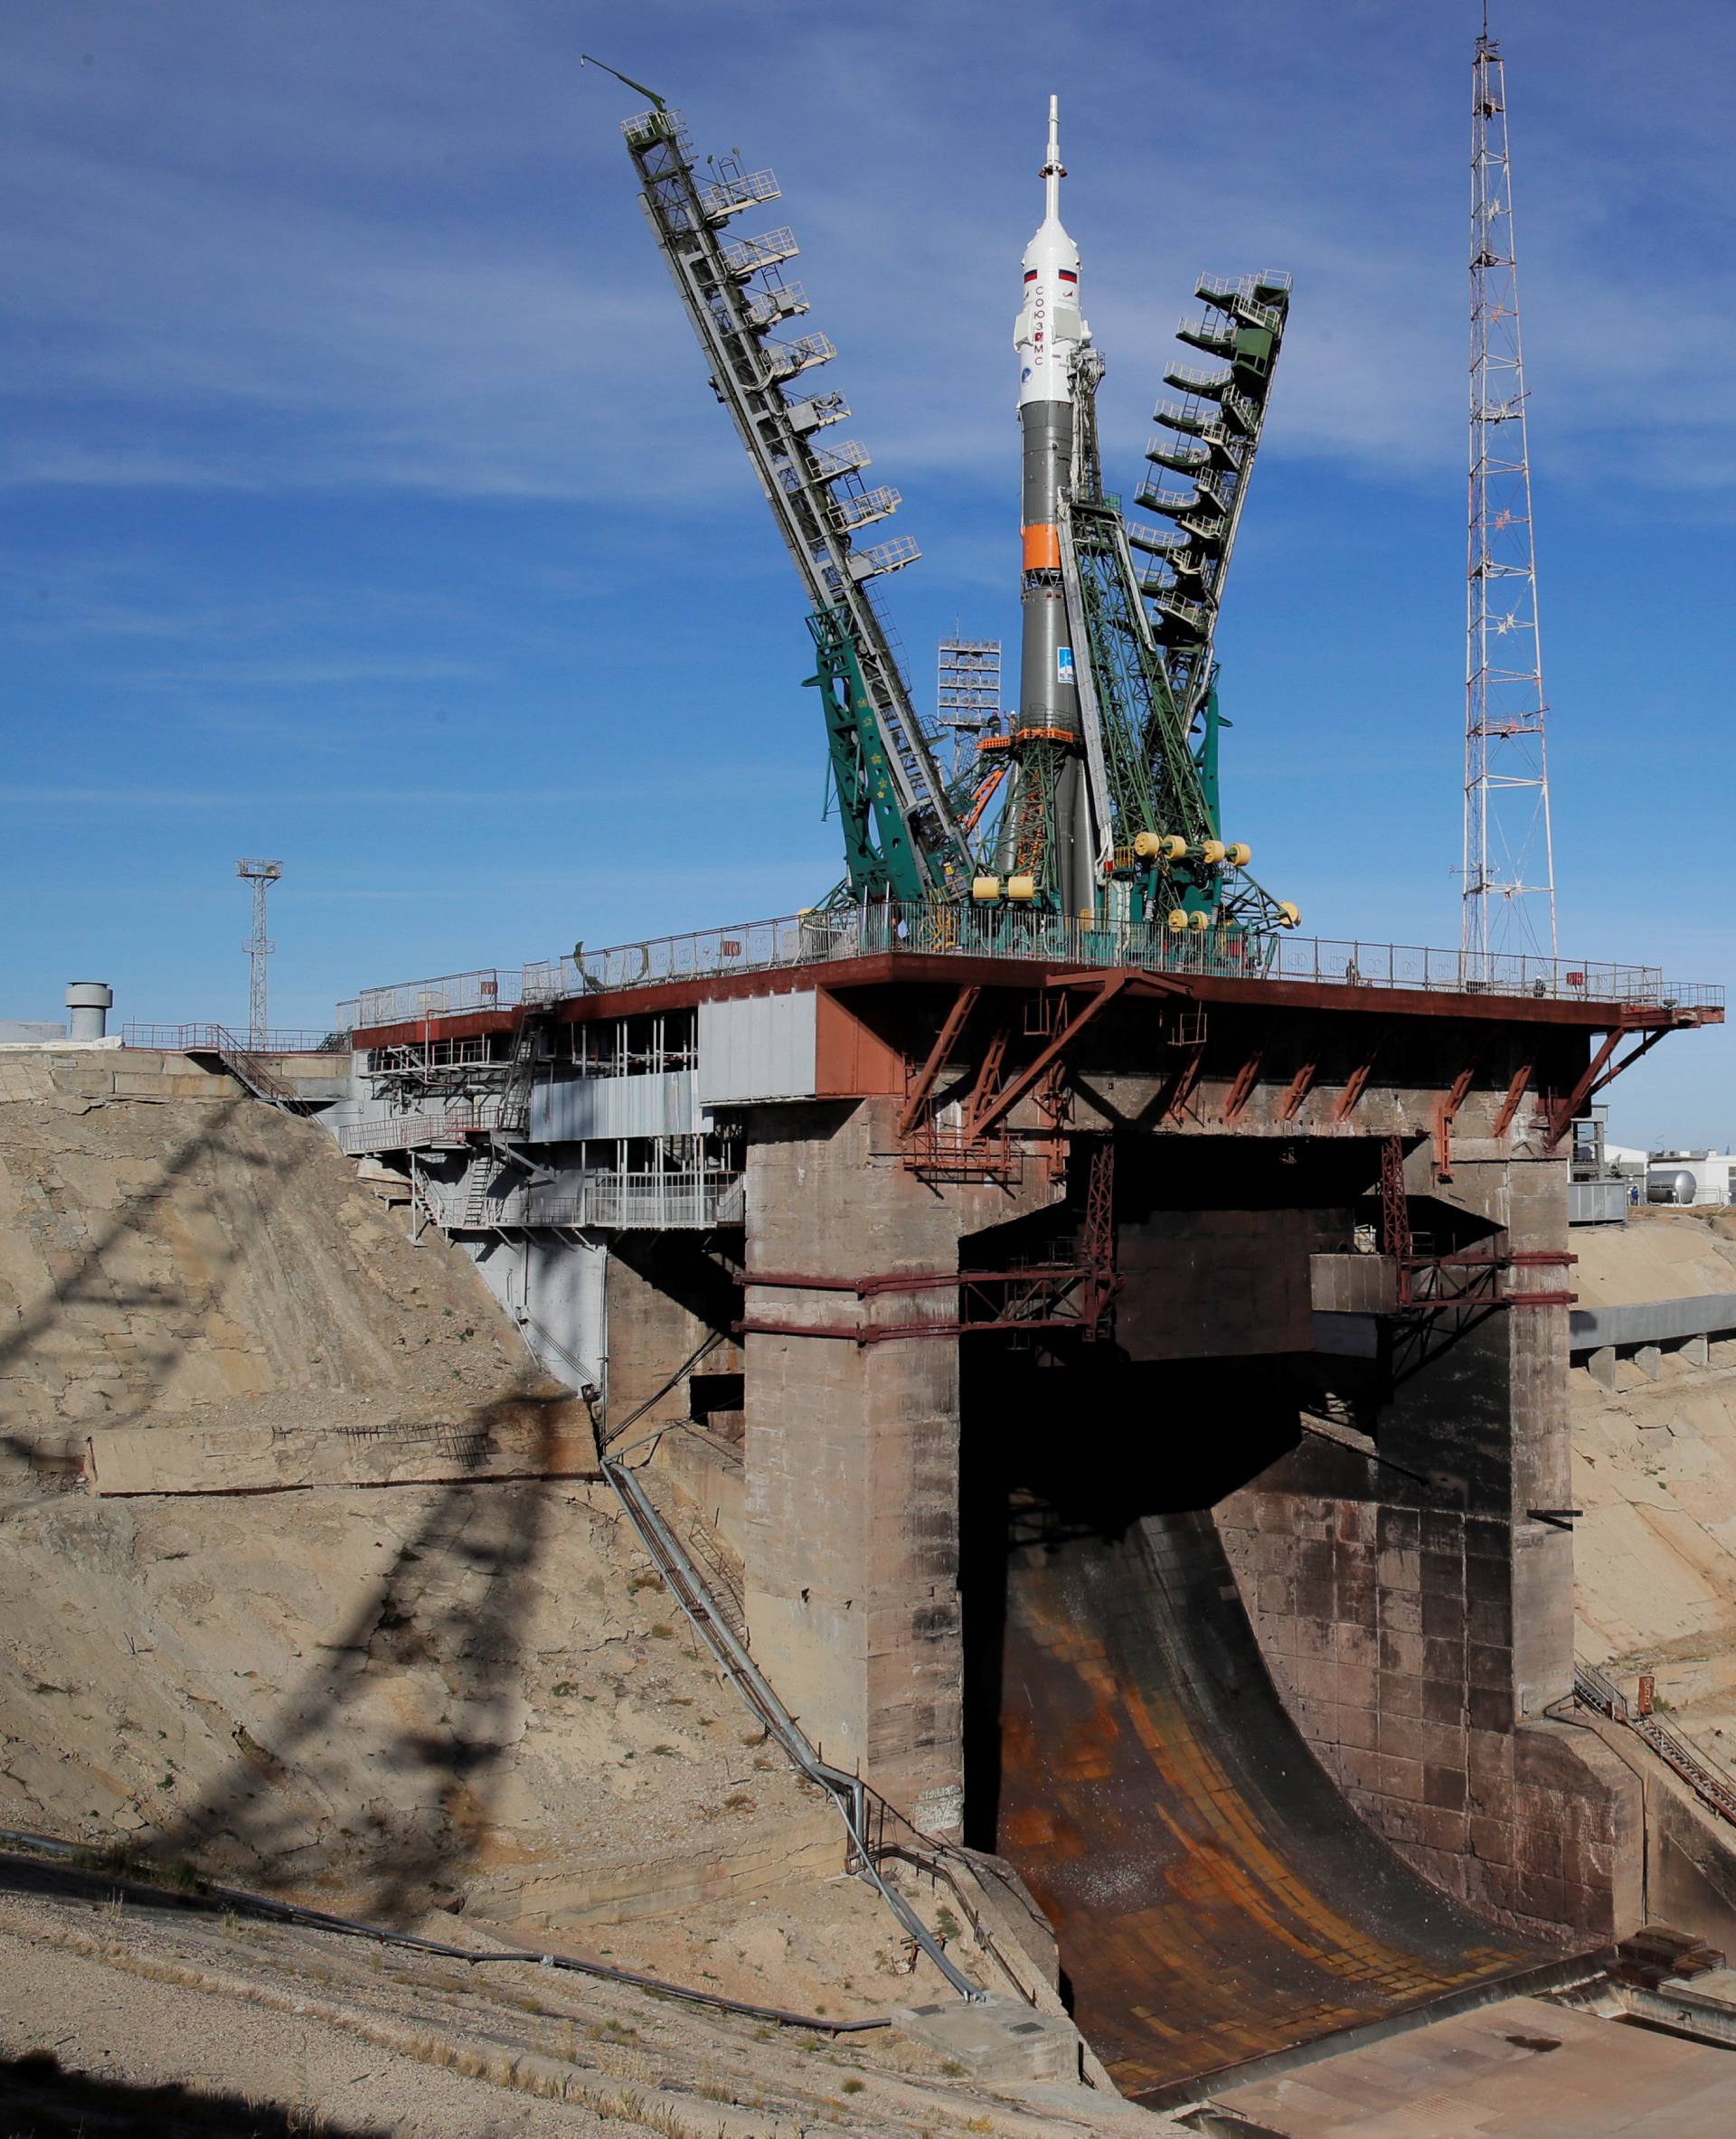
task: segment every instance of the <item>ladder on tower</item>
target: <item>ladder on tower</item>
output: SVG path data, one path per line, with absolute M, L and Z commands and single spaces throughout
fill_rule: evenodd
M 816 436 L 850 413 L 841 393 L 790 393 L 790 382 L 836 353 L 824 334 L 781 340 L 771 330 L 807 305 L 798 287 L 781 280 L 781 267 L 797 250 L 787 228 L 730 242 L 721 233 L 734 216 L 780 196 L 774 174 L 712 160 L 711 178 L 702 177 L 680 115 L 659 106 L 623 123 L 623 133 L 641 188 L 641 203 L 710 368 L 712 382 L 750 457 L 818 622 L 825 617 L 840 647 L 838 676 L 848 668 L 881 746 L 877 768 L 862 762 L 862 705 L 827 714 L 852 897 L 950 898 L 965 895 L 972 872 L 971 854 L 873 593 L 872 582 L 910 563 L 921 553 L 913 539 L 899 536 L 857 549 L 852 532 L 891 514 L 899 502 L 895 490 L 867 490 L 860 476 L 868 457 L 858 445 L 827 450 Z M 895 812 L 905 835 L 885 842 L 888 812 Z M 826 637 L 816 628 L 825 684 Z

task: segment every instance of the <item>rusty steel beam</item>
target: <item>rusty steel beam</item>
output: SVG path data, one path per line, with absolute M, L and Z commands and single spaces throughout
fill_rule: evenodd
M 1244 1111 L 1257 1085 L 1267 1051 L 1277 1030 L 1277 1020 L 1268 1020 L 1237 1072 L 1221 1107 L 1221 1123 L 1226 1126 L 1233 1126 Z
M 1497 1141 L 1505 1138 L 1534 1073 L 1534 1062 L 1528 1059 L 1522 1062 L 1514 1072 L 1501 1107 L 1496 1115 L 1493 1128 L 1494 1138 Z
M 844 1292 L 864 1298 L 888 1294 L 1028 1280 L 1045 1281 L 1078 1276 L 1081 1265 L 1056 1263 L 1002 1271 L 923 1270 L 884 1272 L 852 1277 L 780 1272 L 749 1272 L 743 1274 L 743 1286 Z
M 1000 1073 L 1013 1036 L 1010 1018 L 1004 1018 L 991 1033 L 965 1107 L 962 1135 L 967 1143 L 976 1141 L 981 1134 L 976 1119 L 977 1113 L 992 1100 L 998 1087 Z
M 910 1088 L 896 1125 L 896 1135 L 901 1139 L 909 1135 L 915 1126 L 956 1041 L 981 993 L 980 984 L 960 987 L 921 1069 Z
M 1122 969 L 1102 976 L 1080 1007 L 1067 1016 L 1035 1058 L 998 1090 L 984 1091 L 981 1077 L 966 1116 L 965 1129 L 967 1138 L 978 1138 L 994 1126 L 1037 1084 L 1050 1066 L 1062 1057 L 1087 1027 L 1139 976 Z
M 1375 1035 L 1364 1051 L 1362 1060 L 1354 1066 L 1331 1111 L 1331 1118 L 1335 1125 L 1347 1120 L 1363 1096 L 1386 1034 L 1381 1032 Z
M 1288 1123 L 1296 1118 L 1312 1088 L 1318 1071 L 1317 1056 L 1320 1028 L 1317 1022 L 1309 1022 L 1303 1041 L 1303 1059 L 1297 1070 L 1278 1112 L 1278 1119 Z
M 1437 1184 L 1451 1180 L 1451 1134 L 1456 1117 L 1469 1092 L 1494 1036 L 1486 1031 L 1447 1091 L 1437 1102 L 1434 1124 L 1433 1174 Z
M 1551 1113 L 1543 1148 L 1553 1151 L 1590 1099 L 1650 1051 L 1673 1027 L 1646 1029 L 1637 1045 L 1612 1067 L 1608 1067 L 1616 1047 L 1637 1028 L 1628 1024 L 1611 1031 L 1593 1054 L 1585 1071 L 1565 1099 L 1561 1100 Z
M 1184 1119 L 1203 1071 L 1205 1045 L 1203 1041 L 1192 1047 L 1185 1060 L 1177 1068 L 1170 1080 L 1161 1109 L 1164 1118 L 1178 1124 Z

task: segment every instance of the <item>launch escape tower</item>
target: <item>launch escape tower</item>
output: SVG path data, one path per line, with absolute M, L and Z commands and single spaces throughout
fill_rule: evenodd
M 1524 382 L 1518 299 L 1504 69 L 1498 42 L 1488 36 L 1486 16 L 1475 49 L 1473 98 L 1465 789 L 1462 949 L 1474 955 L 1512 951 L 1554 956 L 1558 948 Z
M 1043 222 L 1024 254 L 1019 409 L 1024 444 L 1024 625 L 1018 705 L 1001 723 L 955 702 L 962 683 L 942 656 L 939 729 L 953 729 L 952 777 L 917 711 L 873 583 L 920 554 L 909 537 L 857 547 L 859 533 L 897 509 L 897 491 L 864 484 L 865 448 L 823 439 L 850 411 L 842 395 L 793 384 L 836 353 L 826 335 L 776 331 L 808 310 L 805 291 L 783 273 L 798 248 L 787 227 L 728 241 L 722 233 L 736 216 L 780 197 L 773 174 L 710 158 L 703 174 L 681 118 L 659 100 L 622 127 L 649 223 L 806 589 L 846 870 L 828 904 L 897 903 L 936 938 L 1027 943 L 1035 932 L 1127 928 L 1206 940 L 1194 947 L 1236 968 L 1258 966 L 1298 914 L 1246 875 L 1250 850 L 1221 835 L 1214 636 L 1223 588 L 1288 310 L 1288 276 L 1199 283 L 1204 316 L 1183 322 L 1180 338 L 1220 361 L 1217 369 L 1171 368 L 1148 461 L 1188 479 L 1184 489 L 1143 484 L 1137 503 L 1173 523 L 1173 531 L 1129 523 L 1101 482 L 1095 400 L 1104 366 L 1079 309 L 1079 250 L 1060 222 L 1058 108 L 1051 99 Z M 967 754 L 958 743 L 980 721 Z

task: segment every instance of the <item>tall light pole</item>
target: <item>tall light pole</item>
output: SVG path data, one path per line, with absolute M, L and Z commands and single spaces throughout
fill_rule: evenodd
M 237 876 L 250 882 L 252 888 L 252 924 L 250 937 L 244 947 L 250 956 L 250 995 L 249 1045 L 256 1051 L 267 1046 L 269 1032 L 268 1005 L 268 959 L 276 947 L 268 935 L 267 896 L 269 885 L 282 877 L 282 864 L 278 861 L 243 858 L 235 864 Z

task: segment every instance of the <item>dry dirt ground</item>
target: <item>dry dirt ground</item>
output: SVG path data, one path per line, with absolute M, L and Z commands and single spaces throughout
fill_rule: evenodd
M 1617 1393 L 1608 1394 L 1580 1365 L 1570 1376 L 1575 1505 L 1586 1511 L 1576 1527 L 1576 1613 L 1580 1654 L 1612 1670 L 1631 1693 L 1637 1673 L 1650 1670 L 1674 1721 L 1728 1765 L 1736 1765 L 1736 1341 L 1712 1344 L 1707 1367 L 1665 1352 L 1656 1382 L 1630 1361 L 1618 1362 Z M 1576 1228 L 1574 1289 L 1588 1305 L 1736 1292 L 1736 1213 L 1641 1212 L 1626 1228 Z
M 0 1616 L 8 1634 L 0 1677 L 0 1824 L 107 1848 L 387 1924 L 594 1955 L 726 1994 L 815 2013 L 869 2015 L 947 1993 L 867 1887 L 842 1876 L 842 1830 L 834 1811 L 777 1757 L 650 1572 L 609 1489 L 579 1475 L 480 1483 L 459 1464 L 446 1482 L 109 1498 L 83 1475 L 88 1438 L 125 1432 L 145 1447 L 226 1446 L 389 1448 L 448 1432 L 463 1449 L 505 1409 L 573 1404 L 542 1383 L 464 1256 L 434 1238 L 416 1249 L 320 1128 L 275 1113 L 175 1057 L 0 1055 Z M 13 1945 L 4 1995 L 12 2053 L 53 2048 Z M 715 2065 L 739 2046 L 692 2021 L 695 2086 L 733 2084 Z M 236 2086 L 246 2079 L 224 2024 L 187 2021 Z M 176 2068 L 145 2018 L 137 2040 L 158 2051 L 127 2068 L 141 2081 Z M 509 2104 L 473 2130 L 542 2130 Z M 987 1981 L 992 1965 L 955 1930 L 957 1957 Z M 393 2130 L 443 2130 L 420 2108 Z M 92 2052 L 81 2025 L 55 2055 Z M 662 2027 L 664 2007 L 622 2024 Z
M 1184 2128 L 1075 2087 L 987 2087 L 940 2055 L 895 2030 L 846 2038 L 708 2013 L 637 1991 L 514 1961 L 470 1965 L 200 1911 L 99 1880 L 43 1869 L 0 1859 L 0 2129 L 11 2139 L 123 2132 L 131 2134 L 326 2133 L 330 2139 L 492 2139 L 492 2135 L 656 2132 L 670 2139 L 793 2139 L 831 2132 L 906 2139 L 986 2133 L 1005 2139 L 1082 2139 Z

